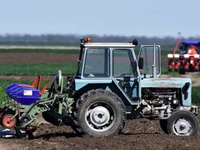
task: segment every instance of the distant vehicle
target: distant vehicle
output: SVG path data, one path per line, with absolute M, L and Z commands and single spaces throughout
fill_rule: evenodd
M 186 74 L 184 73 L 188 71 L 191 72 L 200 71 L 200 42 L 198 41 L 186 41 L 180 42 L 180 38 L 177 43 L 176 47 L 173 52 L 173 54 L 169 54 L 167 55 L 168 59 L 168 71 L 179 71 L 180 74 Z M 180 45 L 179 48 L 179 54 L 176 53 L 177 48 L 178 50 L 178 45 Z M 180 43 L 182 44 L 179 44 Z

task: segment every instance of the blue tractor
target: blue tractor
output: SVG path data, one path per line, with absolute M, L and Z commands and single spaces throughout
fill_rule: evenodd
M 31 124 L 37 117 L 39 113 L 42 113 L 45 120 L 55 125 L 68 125 L 72 127 L 74 131 L 81 135 L 86 134 L 97 137 L 104 136 L 116 135 L 122 132 L 127 119 L 146 118 L 159 120 L 161 128 L 168 134 L 172 134 L 182 136 L 189 136 L 197 134 L 199 125 L 196 115 L 198 114 L 198 107 L 192 104 L 191 91 L 191 79 L 187 78 L 159 78 L 161 74 L 161 49 L 159 45 L 142 45 L 138 57 L 135 54 L 135 47 L 137 44 L 137 40 L 127 43 L 93 43 L 90 38 L 81 40 L 80 49 L 80 53 L 78 61 L 78 68 L 76 74 L 68 77 L 66 86 L 60 70 L 54 79 L 50 88 L 45 91 L 43 95 L 28 104 L 23 103 L 33 94 L 32 88 L 19 88 L 25 95 L 23 100 L 17 98 L 17 92 L 10 90 L 12 95 L 6 104 L 7 108 L 16 112 L 12 118 L 7 122 L 10 123 L 15 118 L 17 118 L 16 126 L 20 129 L 25 129 L 31 126 Z M 21 115 L 18 114 L 21 109 Z

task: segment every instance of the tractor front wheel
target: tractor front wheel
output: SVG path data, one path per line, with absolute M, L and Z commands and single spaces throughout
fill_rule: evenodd
M 16 118 L 14 118 L 11 122 L 10 120 L 13 116 L 13 114 L 4 114 L 2 117 L 2 125 L 7 128 L 11 128 L 15 126 L 17 122 Z
M 169 134 L 172 134 L 182 136 L 192 136 L 197 134 L 198 130 L 199 123 L 197 117 L 195 115 L 188 111 L 177 111 L 168 118 L 167 123 L 167 130 Z
M 168 134 L 167 125 L 167 120 L 165 119 L 161 119 L 160 121 L 159 119 L 160 126 L 164 133 Z
M 78 125 L 83 133 L 86 134 L 97 137 L 102 136 L 106 136 L 119 134 L 123 129 L 125 125 L 126 114 L 125 109 L 124 103 L 122 101 L 116 94 L 111 92 L 99 89 L 100 90 L 92 90 L 82 95 L 80 98 L 77 102 L 76 107 L 77 107 L 75 112 L 74 113 L 75 120 L 75 124 Z

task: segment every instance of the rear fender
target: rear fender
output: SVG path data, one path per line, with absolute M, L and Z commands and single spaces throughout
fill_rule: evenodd
M 88 91 L 95 89 L 102 89 L 106 90 L 111 91 L 120 97 L 124 103 L 126 107 L 127 111 L 127 112 L 131 112 L 132 108 L 132 105 L 138 105 L 138 103 L 134 103 L 116 82 L 112 80 L 104 80 L 104 83 L 100 83 L 98 79 L 97 81 L 99 82 L 95 83 L 94 81 L 96 80 L 93 80 L 89 82 L 81 82 L 84 80 L 77 81 L 79 80 L 76 80 L 75 85 L 75 89 L 76 91 L 74 97 L 76 99 L 78 99 L 80 96 Z

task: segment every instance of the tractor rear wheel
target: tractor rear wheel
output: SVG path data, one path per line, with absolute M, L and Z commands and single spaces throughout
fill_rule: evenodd
M 102 136 L 106 136 L 119 134 L 123 129 L 125 125 L 126 114 L 125 109 L 124 103 L 122 101 L 116 94 L 109 91 L 99 89 L 97 90 L 92 90 L 82 95 L 78 101 L 77 102 L 76 107 L 77 107 L 75 112 L 74 113 L 74 121 L 76 125 L 80 129 L 76 128 L 80 131 L 82 131 L 82 133 L 97 137 Z
M 15 126 L 17 122 L 16 118 L 14 118 L 11 122 L 10 120 L 13 116 L 13 114 L 4 114 L 2 117 L 2 125 L 7 128 L 11 128 Z M 9 121 L 10 121 L 10 122 L 9 123 Z
M 199 123 L 197 117 L 195 115 L 188 111 L 177 111 L 168 118 L 167 123 L 167 130 L 169 134 L 172 134 L 182 136 L 192 136 L 197 134 L 198 130 Z

